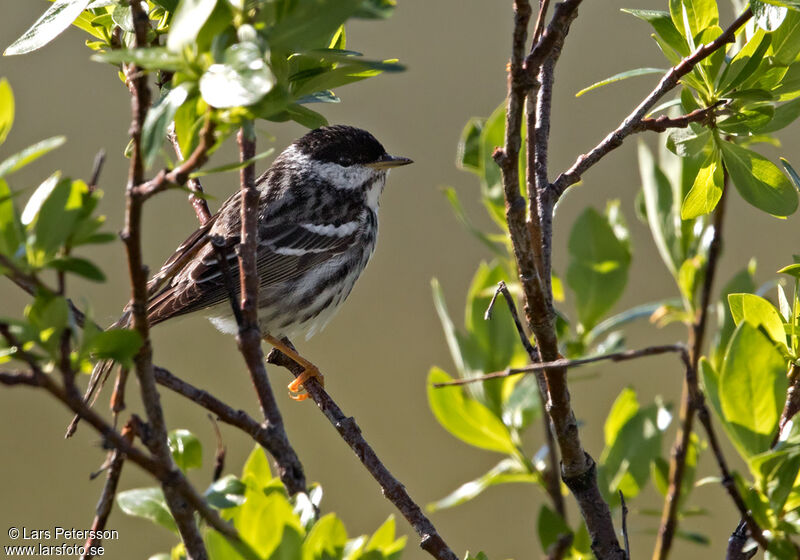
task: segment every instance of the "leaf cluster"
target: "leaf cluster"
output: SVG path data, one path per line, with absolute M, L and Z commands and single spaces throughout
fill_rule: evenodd
M 226 475 L 213 482 L 205 492 L 205 497 L 212 506 L 219 510 L 224 519 L 232 523 L 243 541 L 237 545 L 207 526 L 202 530 L 210 560 L 263 560 L 276 559 L 321 560 L 398 560 L 406 543 L 406 537 L 395 537 L 395 523 L 392 516 L 370 536 L 349 537 L 342 521 L 333 513 L 319 517 L 318 512 L 323 490 L 317 484 L 308 494 L 302 493 L 289 499 L 280 480 L 271 474 L 267 458 L 260 447 L 256 447 L 247 459 L 240 476 Z M 129 515 L 146 519 L 177 534 L 177 529 L 160 486 L 128 490 L 118 494 L 117 501 L 121 509 Z M 190 431 L 181 429 L 170 432 L 169 443 L 174 461 L 184 471 L 202 468 L 202 443 Z M 187 558 L 183 544 L 178 544 L 168 553 L 155 554 L 150 560 L 179 560 Z

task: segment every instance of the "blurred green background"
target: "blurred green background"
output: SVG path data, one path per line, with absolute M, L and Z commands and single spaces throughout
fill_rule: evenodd
M 486 116 L 504 99 L 512 17 L 511 2 L 468 0 L 404 1 L 386 22 L 356 22 L 348 27 L 348 47 L 382 58 L 398 57 L 409 69 L 338 90 L 342 104 L 322 107 L 330 122 L 351 124 L 371 130 L 391 153 L 413 158 L 415 165 L 392 172 L 382 201 L 380 242 L 372 262 L 351 297 L 326 330 L 298 348 L 324 370 L 327 388 L 347 414 L 353 415 L 385 463 L 420 504 L 430 503 L 489 469 L 498 458 L 457 441 L 440 428 L 427 407 L 424 381 L 431 364 L 454 371 L 431 300 L 430 279 L 437 276 L 442 284 L 452 313 L 460 323 L 465 293 L 478 262 L 491 256 L 457 224 L 440 187 L 454 185 L 471 216 L 486 229 L 492 227 L 478 201 L 478 182 L 454 166 L 458 136 L 469 116 Z M 25 56 L 0 59 L 0 75 L 9 78 L 17 99 L 16 123 L 0 158 L 45 137 L 65 133 L 68 144 L 12 178 L 12 188 L 34 187 L 56 168 L 71 176 L 88 178 L 96 151 L 105 147 L 109 156 L 99 184 L 106 194 L 102 204 L 112 232 L 121 229 L 126 166 L 122 151 L 128 141 L 129 101 L 125 88 L 109 67 L 89 61 L 81 32 L 73 28 L 42 50 Z M 0 544 L 8 544 L 7 527 L 88 529 L 103 481 L 88 478 L 104 459 L 97 435 L 84 426 L 70 442 L 61 437 L 70 416 L 62 406 L 42 393 L 20 388 L 0 390 Z M 612 85 L 576 99 L 573 94 L 590 83 L 632 67 L 665 65 L 644 24 L 620 12 L 620 7 L 666 9 L 664 0 L 612 0 L 583 4 L 557 67 L 550 161 L 553 176 L 598 142 L 653 86 L 658 77 L 644 77 Z M 283 395 L 290 376 L 283 370 L 270 369 L 290 436 L 311 480 L 324 485 L 323 511 L 338 511 L 352 535 L 374 530 L 394 509 L 312 402 L 296 404 Z M 555 220 L 554 267 L 564 273 L 567 235 L 573 218 L 589 204 L 601 210 L 607 199 L 618 198 L 632 231 L 634 254 L 628 290 L 616 310 L 677 294 L 649 238 L 649 230 L 634 218 L 633 204 L 639 185 L 634 138 L 593 168 L 560 204 Z M 457 553 L 485 551 L 491 559 L 540 557 L 534 521 L 545 494 L 530 486 L 496 486 L 469 504 L 431 515 L 439 531 Z M 153 333 L 156 362 L 256 416 L 257 402 L 233 339 L 218 333 L 200 316 L 157 327 Z M 644 403 L 661 394 L 668 403 L 678 400 L 682 373 L 674 356 L 592 368 L 596 376 L 572 384 L 573 401 L 587 450 L 597 458 L 602 449 L 602 422 L 616 396 L 625 385 L 634 386 Z M 781 221 L 758 212 L 734 195 L 730 200 L 718 287 L 753 256 L 758 257 L 758 281 L 766 281 L 799 250 L 796 217 Z M 154 270 L 197 225 L 182 192 L 160 195 L 146 206 L 146 260 Z M 102 247 L 95 259 L 108 274 L 108 284 L 74 283 L 71 292 L 78 304 L 90 303 L 100 323 L 111 323 L 128 298 L 123 245 L 117 243 Z M 714 514 L 685 521 L 687 528 L 710 535 L 712 549 L 677 541 L 674 557 L 720 556 L 738 516 L 721 487 L 704 486 L 691 499 Z M 108 526 L 120 532 L 120 541 L 106 542 L 106 558 L 135 559 L 168 549 L 175 540 L 169 532 L 114 511 Z M 191 477 L 201 489 L 208 485 L 215 436 L 203 410 L 165 393 L 163 399 L 170 428 L 188 427 L 204 441 L 206 468 Z M 661 507 L 659 497 L 651 487 L 631 505 L 632 554 L 641 557 L 650 554 L 658 518 L 642 515 L 642 510 Z M 5 0 L 0 21 L 0 46 L 6 47 L 46 9 L 47 1 Z M 657 329 L 643 322 L 629 330 L 629 347 L 685 340 L 682 328 Z M 277 153 L 304 131 L 296 124 L 261 123 L 261 150 L 268 148 L 270 134 Z M 251 445 L 250 439 L 222 425 L 229 472 L 238 473 Z M 0 315 L 20 314 L 27 298 L 7 281 L 0 281 Z M 235 173 L 205 180 L 214 208 L 236 188 Z M 784 156 L 797 165 L 800 127 L 783 133 L 783 148 L 767 153 Z M 121 487 L 127 489 L 151 483 L 134 465 L 127 465 Z M 398 529 L 410 535 L 406 560 L 426 558 L 409 526 L 400 520 Z M 231 146 L 214 155 L 211 166 L 235 159 Z M 704 455 L 699 477 L 716 473 L 715 465 Z M 540 430 L 533 428 L 529 449 L 537 449 Z M 574 526 L 579 513 L 568 499 L 570 523 Z M 722 23 L 733 19 L 728 5 L 723 5 Z M 130 408 L 138 409 L 132 380 Z M 675 430 L 672 426 L 664 446 L 666 455 Z M 743 467 L 728 449 L 734 466 Z

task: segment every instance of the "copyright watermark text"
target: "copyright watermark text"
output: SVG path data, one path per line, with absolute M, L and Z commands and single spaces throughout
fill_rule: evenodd
M 7 529 L 7 536 L 13 543 L 2 546 L 5 558 L 26 556 L 37 557 L 80 557 L 86 555 L 98 557 L 104 555 L 106 550 L 100 541 L 119 540 L 119 534 L 118 530 L 105 530 L 99 531 L 56 526 L 45 528 L 36 528 L 11 526 Z M 85 546 L 88 540 L 97 541 L 98 545 Z

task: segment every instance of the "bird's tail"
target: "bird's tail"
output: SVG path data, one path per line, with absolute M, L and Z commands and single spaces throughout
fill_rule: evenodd
M 102 388 L 109 376 L 115 364 L 113 360 L 101 360 L 96 363 L 94 367 L 82 401 L 90 407 L 93 406 Z M 120 319 L 108 327 L 109 329 L 114 328 L 126 328 L 130 326 L 131 320 L 131 311 L 128 307 L 123 313 Z M 80 415 L 75 415 L 68 426 L 65 434 L 65 438 L 69 438 L 75 433 L 80 419 Z

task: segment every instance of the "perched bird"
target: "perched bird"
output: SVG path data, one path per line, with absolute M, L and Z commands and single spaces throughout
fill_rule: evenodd
M 379 200 L 390 168 L 413 163 L 409 158 L 389 156 L 382 145 L 369 132 L 349 126 L 336 125 L 316 129 L 297 140 L 282 152 L 267 171 L 256 180 L 259 193 L 257 250 L 257 268 L 260 284 L 258 307 L 259 325 L 265 340 L 305 367 L 307 371 L 288 386 L 297 399 L 302 382 L 319 373 L 314 366 L 281 341 L 303 333 L 309 338 L 324 327 L 350 292 L 374 251 L 377 239 Z M 193 312 L 203 311 L 222 332 L 236 333 L 238 328 L 231 309 L 222 269 L 212 240 L 222 247 L 237 294 L 239 289 L 237 253 L 241 227 L 241 194 L 238 192 L 225 201 L 217 213 L 178 248 L 150 283 L 151 295 L 148 305 L 148 318 L 152 325 Z

